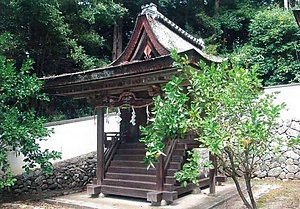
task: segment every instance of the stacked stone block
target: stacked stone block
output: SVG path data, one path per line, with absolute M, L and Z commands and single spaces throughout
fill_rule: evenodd
M 28 174 L 24 173 L 21 175 L 16 176 L 17 181 L 14 186 L 7 188 L 3 189 L 2 192 L 6 192 L 9 191 L 13 193 L 20 194 L 30 194 L 39 193 L 52 190 L 73 189 L 83 187 L 92 182 L 92 180 L 96 175 L 96 151 L 85 155 L 77 157 L 61 162 L 54 164 L 54 168 L 52 174 L 46 174 L 37 169 Z
M 255 173 L 256 177 L 260 178 L 264 178 L 268 177 L 282 179 L 295 179 L 300 180 L 300 144 L 293 147 L 288 146 L 288 141 L 293 138 L 300 136 L 300 119 L 290 119 L 292 120 L 287 120 L 281 123 L 281 124 L 275 131 L 276 135 L 282 138 L 282 142 L 281 142 L 279 151 L 271 150 L 272 155 L 269 154 L 262 159 L 259 160 L 257 170 Z

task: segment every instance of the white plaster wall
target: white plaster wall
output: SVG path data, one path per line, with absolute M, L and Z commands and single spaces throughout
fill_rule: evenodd
M 65 160 L 68 159 L 91 152 L 96 150 L 97 140 L 97 132 L 96 117 L 84 117 L 86 118 L 81 118 L 64 121 L 62 121 L 46 124 L 46 127 L 54 130 L 54 134 L 49 137 L 47 141 L 39 142 L 42 149 L 56 150 L 62 152 L 62 159 L 57 161 Z M 23 158 L 22 156 L 16 157 L 14 153 L 9 153 L 9 159 L 11 166 L 12 171 L 16 174 L 20 174 L 24 172 L 22 168 L 23 164 L 22 162 Z M 117 116 L 114 114 L 110 114 L 109 119 L 109 123 L 105 122 L 104 127 L 105 132 L 119 132 L 119 125 L 116 120 Z
M 280 117 L 283 121 L 284 120 L 295 118 L 300 118 L 300 84 L 290 84 L 286 85 L 281 85 L 269 87 L 264 88 L 265 93 L 279 92 L 279 93 L 276 97 L 275 104 L 279 104 L 284 103 L 286 104 L 286 107 L 283 111 L 282 109 Z

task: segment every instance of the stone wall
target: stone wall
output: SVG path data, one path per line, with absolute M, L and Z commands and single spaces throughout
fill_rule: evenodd
M 28 174 L 24 173 L 21 175 L 16 176 L 17 181 L 14 186 L 9 188 L 5 188 L 2 192 L 7 192 L 7 191 L 18 194 L 33 194 L 51 190 L 56 190 L 73 189 L 83 187 L 92 182 L 92 180 L 96 175 L 95 167 L 96 169 L 96 152 L 91 152 L 91 153 L 84 155 L 60 162 L 54 164 L 54 169 L 52 174 L 48 175 L 42 173 L 40 169 L 37 169 Z
M 195 153 L 196 151 L 197 153 L 200 157 L 200 159 L 198 161 L 198 165 L 200 172 L 200 173 L 199 177 L 201 178 L 208 177 L 209 175 L 209 171 L 211 170 L 207 167 L 204 167 L 203 165 L 208 163 L 209 161 L 209 152 L 208 148 L 199 148 L 195 149 Z
M 283 140 L 280 146 L 280 151 L 278 152 L 273 151 L 274 155 L 268 155 L 263 159 L 259 159 L 259 166 L 255 174 L 259 178 L 265 178 L 267 177 L 283 179 L 296 179 L 300 180 L 300 144 L 293 148 L 289 147 L 287 142 L 292 138 L 296 137 L 300 135 L 300 119 L 290 119 L 292 120 L 287 120 L 282 123 L 276 130 L 276 135 L 283 138 Z

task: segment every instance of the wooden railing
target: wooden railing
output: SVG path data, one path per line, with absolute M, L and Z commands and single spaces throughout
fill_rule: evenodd
M 160 155 L 158 161 L 159 159 L 159 162 L 156 167 L 156 189 L 159 191 L 163 191 L 164 187 L 165 179 L 173 153 L 174 150 L 178 141 L 178 139 L 174 139 L 176 140 L 168 140 L 167 145 L 166 143 L 164 154 L 165 152 L 166 156 Z
M 163 191 L 164 189 L 164 184 L 166 179 L 167 173 L 173 154 L 174 151 L 179 140 L 180 139 L 176 139 L 174 140 L 170 140 L 166 143 L 164 152 L 166 155 L 165 157 L 161 155 L 158 157 L 159 162 L 156 166 L 156 190 L 159 191 Z M 216 181 L 222 182 L 225 180 L 220 177 L 218 181 L 217 172 L 217 167 L 216 156 L 215 156 L 210 153 L 209 154 L 209 160 L 213 162 L 214 168 L 210 169 L 209 172 L 209 176 L 205 178 L 201 179 L 199 179 L 199 183 L 201 187 L 205 186 L 209 186 L 211 194 L 215 193 L 215 189 Z
M 164 174 L 166 174 L 168 168 L 170 163 L 171 157 L 172 159 L 173 152 L 175 148 L 178 141 L 178 139 L 173 139 L 175 140 L 169 140 L 166 147 L 166 151 L 165 152 L 166 156 L 164 160 Z
M 116 132 L 107 132 L 103 134 L 105 134 L 104 141 L 105 146 L 104 159 L 105 164 L 104 165 L 104 170 L 106 171 L 112 160 L 119 146 L 123 140 L 125 135 L 124 133 Z

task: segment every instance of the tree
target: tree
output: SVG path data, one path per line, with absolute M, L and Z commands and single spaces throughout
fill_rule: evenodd
M 82 49 L 91 59 L 90 65 L 85 66 L 85 69 L 102 66 L 110 62 L 111 58 L 111 54 L 113 42 L 113 26 L 118 25 L 117 19 L 121 18 L 127 13 L 127 9 L 124 8 L 119 1 L 99 0 L 87 0 L 83 1 L 73 0 L 61 0 L 60 10 L 70 28 L 72 32 L 71 36 Z
M 168 121 L 170 116 L 168 111 L 155 111 L 153 125 L 144 128 L 143 133 L 148 135 L 141 140 L 146 143 L 147 149 L 146 162 L 154 164 L 157 157 L 163 149 L 162 142 L 164 138 L 172 138 L 173 134 L 173 126 L 180 127 L 177 131 L 177 137 L 188 131 L 193 131 L 198 137 L 194 140 L 198 140 L 201 144 L 201 147 L 207 147 L 212 154 L 216 155 L 220 164 L 225 172 L 232 177 L 236 185 L 238 192 L 247 208 L 257 208 L 253 195 L 251 185 L 251 180 L 254 176 L 254 172 L 257 165 L 258 159 L 270 152 L 270 147 L 277 147 L 280 143 L 280 139 L 275 137 L 272 133 L 273 128 L 277 125 L 277 119 L 280 111 L 285 105 L 273 105 L 274 95 L 263 95 L 261 81 L 257 77 L 257 73 L 255 68 L 247 69 L 241 68 L 236 65 L 230 66 L 228 61 L 218 65 L 212 64 L 210 67 L 203 62 L 198 62 L 198 68 L 190 67 L 187 57 L 180 57 L 175 53 L 172 54 L 176 65 L 182 73 L 180 81 L 188 81 L 188 85 L 186 89 L 182 88 L 180 82 L 175 82 L 179 78 L 175 78 L 163 88 L 167 97 L 155 99 L 155 105 L 154 110 L 161 108 L 173 108 L 172 113 L 172 121 Z M 184 182 L 190 181 L 197 183 L 196 175 L 199 174 L 197 163 L 197 154 L 191 155 L 187 164 L 183 166 L 183 170 L 175 174 L 177 179 Z M 250 201 L 246 198 L 241 189 L 240 183 L 238 180 L 239 175 L 243 177 L 246 185 L 248 194 Z M 181 100 L 180 105 L 176 105 L 172 106 L 173 101 Z M 162 130 L 166 130 L 165 134 L 158 134 Z M 180 119 L 181 123 L 171 125 Z M 185 98 L 184 101 L 177 98 Z M 159 123 L 157 128 L 157 118 Z M 156 140 L 146 140 L 152 138 Z M 183 107 L 183 110 L 177 109 Z M 189 98 L 188 103 L 186 98 Z
M 257 13 L 249 26 L 250 37 L 249 42 L 242 47 L 237 49 L 233 56 L 233 59 L 243 66 L 252 67 L 255 65 L 259 65 L 258 73 L 260 78 L 263 79 L 263 83 L 265 86 L 282 84 L 286 84 L 292 82 L 299 82 L 300 55 L 299 51 L 300 49 L 300 32 L 294 19 L 293 15 L 291 11 L 274 8 L 269 10 L 264 10 Z
M 33 60 L 33 71 L 38 77 L 80 71 L 104 66 L 110 62 L 111 55 L 113 26 L 116 24 L 116 19 L 123 16 L 127 10 L 114 1 L 104 0 L 19 0 L 12 1 L 8 0 L 0 1 L 0 34 L 9 32 L 13 37 L 8 44 L 11 47 L 6 47 L 4 54 L 7 58 L 15 60 L 15 65 L 17 69 L 21 68 L 23 62 L 29 58 Z M 62 115 L 49 118 L 55 114 L 64 114 L 63 118 L 78 117 L 90 112 L 86 107 L 87 102 L 82 101 L 78 102 L 54 97 L 50 100 L 55 104 L 51 107 L 39 108 L 43 115 L 51 115 L 47 119 L 57 119 Z
M 279 1 L 259 1 L 241 0 L 237 1 L 233 0 L 190 0 L 186 1 L 172 0 L 160 0 L 159 3 L 162 12 L 174 22 L 196 37 L 200 37 L 205 39 L 207 44 L 207 51 L 216 54 L 232 52 L 233 47 L 248 42 L 248 28 L 250 21 L 259 10 L 263 10 Z
M 39 91 L 42 89 L 42 82 L 37 78 L 35 74 L 31 75 L 33 68 L 32 69 L 33 61 L 29 59 L 24 62 L 20 69 L 16 69 L 14 61 L 3 56 L 3 51 L 12 38 L 11 34 L 5 33 L 0 36 L 0 120 L 0 188 L 11 185 L 15 182 L 12 174 L 8 160 L 8 152 L 13 153 L 17 156 L 23 153 L 25 165 L 23 167 L 27 172 L 31 169 L 39 165 L 43 171 L 50 173 L 52 169 L 51 159 L 55 160 L 60 157 L 60 153 L 55 151 L 41 150 L 39 145 L 39 141 L 44 140 L 52 132 L 43 126 L 45 119 L 36 116 L 33 106 L 37 101 L 46 101 L 47 97 Z
M 106 0 L 86 0 L 82 1 L 74 0 L 18 0 L 14 1 L 5 1 L 1 2 L 0 17 L 0 33 L 7 32 L 13 34 L 19 45 L 10 54 L 16 62 L 18 68 L 28 56 L 35 61 L 33 65 L 36 73 L 39 77 L 52 74 L 59 74 L 67 72 L 72 72 L 94 68 L 102 66 L 107 63 L 110 57 L 112 30 L 116 18 L 125 14 L 126 10 L 119 4 Z

